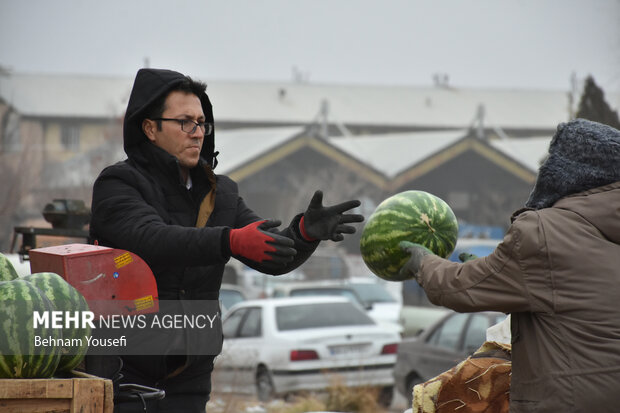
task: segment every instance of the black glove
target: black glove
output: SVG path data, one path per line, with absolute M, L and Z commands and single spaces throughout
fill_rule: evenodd
M 418 280 L 418 273 L 423 259 L 426 255 L 433 254 L 433 252 L 419 244 L 406 241 L 401 241 L 398 246 L 405 252 L 410 255 L 410 258 L 402 267 L 399 272 L 403 278 Z
M 474 254 L 472 254 L 465 252 L 461 252 L 458 257 L 460 261 L 464 263 L 465 262 L 478 258 L 479 257 Z
M 342 213 L 359 206 L 361 201 L 355 200 L 351 200 L 329 207 L 324 207 L 322 204 L 323 193 L 318 189 L 314 194 L 308 207 L 301 220 L 299 225 L 301 234 L 307 241 L 324 240 L 340 241 L 344 239 L 343 233 L 351 234 L 356 232 L 355 227 L 346 224 L 364 221 L 364 216 L 356 214 L 344 214 Z
M 280 221 L 263 220 L 255 222 L 238 229 L 231 229 L 229 233 L 230 249 L 233 256 L 246 258 L 256 262 L 268 262 L 276 265 L 283 266 L 287 263 L 292 261 L 297 251 L 293 248 L 294 244 L 293 239 L 268 231 L 280 225 Z

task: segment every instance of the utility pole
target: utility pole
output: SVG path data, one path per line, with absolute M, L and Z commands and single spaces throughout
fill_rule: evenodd
M 327 138 L 329 135 L 329 125 L 328 121 L 329 109 L 329 103 L 327 99 L 323 99 L 321 103 L 319 119 L 320 119 L 320 132 L 322 137 Z
M 476 120 L 476 134 L 478 138 L 479 139 L 483 140 L 485 138 L 484 129 L 484 124 L 485 108 L 483 104 L 479 104 L 477 109 Z

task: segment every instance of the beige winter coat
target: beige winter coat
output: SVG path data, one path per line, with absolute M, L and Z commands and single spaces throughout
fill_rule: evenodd
M 563 198 L 549 208 L 525 211 L 517 214 L 503 241 L 491 255 L 462 264 L 452 262 L 430 255 L 424 258 L 419 275 L 420 281 L 431 302 L 462 312 L 495 310 L 513 314 L 511 325 L 513 358 L 510 400 L 510 413 L 556 412 L 620 412 L 620 181 L 612 184 Z

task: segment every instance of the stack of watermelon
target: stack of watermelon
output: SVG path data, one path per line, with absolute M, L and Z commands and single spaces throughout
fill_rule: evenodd
M 46 378 L 65 373 L 75 368 L 83 359 L 88 349 L 87 343 L 84 337 L 90 334 L 90 328 L 69 328 L 57 329 L 40 326 L 34 327 L 34 311 L 42 312 L 47 311 L 88 311 L 88 306 L 83 296 L 72 286 L 57 274 L 47 272 L 31 274 L 20 278 L 8 258 L 0 253 L 0 378 Z M 66 338 L 81 338 L 82 345 L 74 346 L 39 346 L 35 348 L 35 336 L 54 339 L 59 342 Z

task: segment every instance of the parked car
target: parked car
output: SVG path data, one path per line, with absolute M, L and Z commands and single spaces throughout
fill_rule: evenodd
M 495 312 L 459 313 L 451 311 L 417 337 L 403 339 L 399 346 L 396 365 L 393 371 L 396 389 L 411 403 L 412 399 L 412 390 L 415 384 L 423 383 L 450 369 L 476 351 L 484 342 L 486 338 L 486 329 L 505 319 L 506 314 Z
M 402 306 L 399 316 L 399 323 L 402 327 L 402 337 L 413 337 L 422 333 L 426 329 L 451 311 L 444 307 L 435 306 L 431 304 L 424 306 L 414 306 L 406 305 Z
M 401 305 L 391 293 L 381 284 L 374 282 L 352 282 L 346 279 L 335 281 L 316 281 L 291 283 L 284 285 L 277 285 L 272 296 L 276 297 L 323 296 L 344 296 L 357 304 L 366 311 L 369 316 L 382 326 L 400 333 L 402 332 L 402 327 L 399 323 L 399 316 Z
M 376 386 L 382 388 L 379 401 L 386 405 L 391 402 L 394 382 L 392 374 L 400 336 L 380 327 L 360 308 L 344 297 L 293 297 L 289 298 L 274 298 L 244 301 L 232 307 L 223 320 L 224 344 L 222 353 L 216 360 L 213 384 L 216 391 L 254 394 L 262 401 L 300 391 L 325 390 L 336 380 L 346 386 Z
M 236 285 L 232 284 L 228 284 L 222 283 L 220 289 L 219 298 L 222 304 L 222 312 L 225 313 L 234 305 L 247 299 L 246 294 L 242 288 Z
M 448 259 L 455 262 L 460 262 L 458 256 L 464 252 L 475 255 L 479 257 L 483 257 L 488 255 L 494 251 L 497 246 L 502 240 L 500 239 L 471 238 L 458 238 L 455 248 L 453 252 Z

